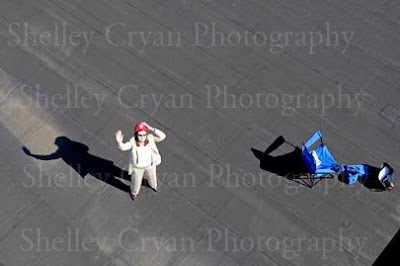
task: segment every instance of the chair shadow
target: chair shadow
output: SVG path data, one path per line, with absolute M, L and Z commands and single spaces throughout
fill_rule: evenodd
M 251 149 L 256 158 L 260 160 L 260 167 L 261 169 L 278 175 L 305 186 L 307 186 L 306 184 L 300 181 L 307 178 L 302 177 L 307 175 L 307 170 L 302 160 L 302 152 L 300 147 L 295 146 L 290 143 L 286 142 L 283 136 L 279 136 L 264 152 L 256 149 L 252 148 Z M 278 149 L 284 142 L 294 147 L 293 151 L 282 155 L 276 156 L 272 156 L 269 154 Z
M 83 179 L 88 174 L 89 174 L 101 181 L 106 183 L 125 192 L 130 193 L 130 187 L 114 177 L 116 177 L 131 181 L 128 172 L 114 165 L 112 161 L 93 155 L 89 153 L 89 147 L 84 144 L 71 140 L 63 135 L 55 139 L 55 144 L 58 148 L 55 152 L 46 155 L 32 154 L 26 146 L 22 147 L 23 151 L 28 155 L 39 160 L 50 160 L 61 159 L 78 173 Z

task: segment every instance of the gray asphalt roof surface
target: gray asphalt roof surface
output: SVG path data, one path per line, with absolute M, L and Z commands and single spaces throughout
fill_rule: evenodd
M 196 1 L 124 0 L 39 0 L 35 1 L 1 0 L 0 5 L 0 178 L 0 266 L 25 265 L 295 265 L 372 265 L 399 230 L 400 196 L 397 188 L 390 192 L 373 192 L 360 183 L 347 185 L 334 178 L 321 181 L 312 189 L 274 173 L 263 170 L 251 149 L 263 151 L 281 135 L 286 142 L 271 154 L 275 156 L 290 153 L 317 130 L 322 130 L 325 144 L 341 164 L 365 163 L 377 167 L 385 161 L 398 170 L 400 159 L 400 4 L 396 1 L 351 0 L 347 1 L 271 0 Z M 111 172 L 126 170 L 129 154 L 118 149 L 114 133 L 121 128 L 126 140 L 133 135 L 133 126 L 141 120 L 167 133 L 166 140 L 158 144 L 163 162 L 158 168 L 159 193 L 143 186 L 136 202 L 129 198 L 129 177 Z M 69 152 L 55 154 L 57 137 L 66 137 L 72 141 Z M 35 158 L 23 152 L 24 145 L 32 154 L 44 156 Z M 82 154 L 89 160 L 86 165 L 79 164 Z M 80 176 L 80 167 L 89 167 L 85 176 Z

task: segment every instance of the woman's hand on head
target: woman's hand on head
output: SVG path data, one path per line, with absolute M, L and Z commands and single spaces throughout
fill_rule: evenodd
M 145 125 L 148 129 L 149 130 L 153 130 L 153 126 L 152 128 L 148 123 L 144 122 L 143 121 L 143 125 Z

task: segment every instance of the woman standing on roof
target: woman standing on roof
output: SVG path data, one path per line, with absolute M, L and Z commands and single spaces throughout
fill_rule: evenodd
M 139 122 L 134 129 L 134 136 L 129 141 L 124 143 L 123 140 L 124 136 L 120 130 L 114 133 L 120 149 L 124 151 L 131 150 L 129 165 L 129 173 L 131 176 L 131 183 L 130 187 L 131 191 L 130 195 L 133 201 L 136 199 L 141 187 L 143 176 L 146 173 L 149 185 L 153 190 L 157 192 L 157 187 L 156 166 L 161 163 L 161 157 L 156 145 L 156 142 L 160 142 L 166 138 L 166 134 L 160 130 L 150 126 L 145 122 Z

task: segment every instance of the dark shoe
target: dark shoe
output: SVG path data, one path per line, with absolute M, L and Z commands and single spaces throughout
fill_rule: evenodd
M 135 201 L 137 197 L 138 196 L 130 193 L 130 196 L 133 201 Z

